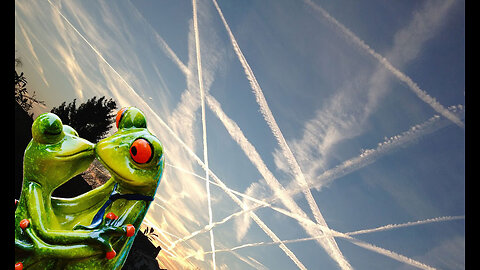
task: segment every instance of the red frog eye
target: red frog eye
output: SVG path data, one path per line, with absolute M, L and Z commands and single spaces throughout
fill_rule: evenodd
M 117 112 L 116 119 L 116 125 L 117 129 L 118 129 L 120 121 L 123 115 L 127 108 L 125 107 L 121 109 Z
M 131 146 L 130 149 L 130 154 L 133 160 L 138 163 L 143 164 L 148 162 L 152 159 L 153 155 L 153 149 L 151 145 L 146 139 L 140 138 L 136 140 L 135 140 Z

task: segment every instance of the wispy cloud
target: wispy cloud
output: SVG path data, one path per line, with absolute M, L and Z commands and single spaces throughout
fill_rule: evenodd
M 404 64 L 415 57 L 424 42 L 431 38 L 441 24 L 442 20 L 446 15 L 454 1 L 452 0 L 440 2 L 436 1 L 427 1 L 423 9 L 417 12 L 409 25 L 397 33 L 395 40 L 394 48 L 385 57 L 381 55 L 374 50 L 350 30 L 330 15 L 327 11 L 317 4 L 310 0 L 304 0 L 305 3 L 323 16 L 328 21 L 332 24 L 353 43 L 365 51 L 377 60 L 381 65 L 409 87 L 420 99 L 432 107 L 436 112 L 450 120 L 460 127 L 464 129 L 464 123 L 454 115 L 452 114 L 442 105 L 421 88 L 408 76 L 392 65 L 391 61 L 398 61 L 400 66 Z
M 30 38 L 26 31 L 27 31 L 21 22 L 16 19 L 17 21 L 16 23 L 20 29 L 20 31 L 25 41 L 24 45 L 25 45 L 33 57 L 33 60 L 30 60 L 30 58 L 27 58 L 28 61 L 31 61 L 38 71 L 41 77 L 41 78 L 47 87 L 49 85 L 47 80 L 46 80 L 43 68 L 40 64 L 40 62 L 34 47 Z
M 463 122 L 459 117 L 437 102 L 424 91 L 406 75 L 397 68 L 405 66 L 417 57 L 426 42 L 436 35 L 443 24 L 442 20 L 448 13 L 452 6 L 452 1 L 428 1 L 415 12 L 411 20 L 395 34 L 393 45 L 387 53 L 385 57 L 379 54 L 351 31 L 333 17 L 324 9 L 317 4 L 309 0 L 305 0 L 304 2 L 334 26 L 343 35 L 351 42 L 365 51 L 379 61 L 377 68 L 372 70 L 361 70 L 336 91 L 334 95 L 324 102 L 324 106 L 315 112 L 315 116 L 304 124 L 302 136 L 289 142 L 306 176 L 310 181 L 321 178 L 322 172 L 329 168 L 328 159 L 331 154 L 332 147 L 344 140 L 353 138 L 364 133 L 369 124 L 370 117 L 377 109 L 381 103 L 382 98 L 391 87 L 389 73 L 394 75 L 403 82 L 425 102 L 440 114 L 459 126 L 464 127 Z M 287 162 L 281 155 L 282 150 L 277 150 L 274 154 L 274 160 L 278 168 L 292 177 L 296 177 L 287 166 Z M 392 66 L 394 62 L 397 67 Z
M 434 115 L 423 123 L 411 126 L 408 130 L 394 136 L 387 138 L 382 142 L 378 143 L 377 148 L 364 150 L 359 156 L 345 161 L 341 164 L 325 171 L 312 180 L 309 187 L 314 188 L 319 190 L 332 182 L 332 181 L 344 176 L 368 165 L 373 163 L 381 157 L 394 151 L 401 147 L 405 147 L 415 142 L 419 139 L 444 127 L 448 126 L 448 122 L 443 118 L 438 115 Z M 454 112 L 459 117 L 464 114 L 464 109 L 463 105 L 459 105 L 455 106 L 450 106 L 447 110 Z M 288 190 L 296 189 L 296 192 L 299 192 L 299 188 L 292 187 Z
M 249 214 L 247 213 L 242 215 L 242 212 L 237 212 L 237 213 L 241 214 L 236 216 L 235 222 L 236 232 L 236 237 L 237 241 L 239 241 L 244 238 L 244 237 L 247 233 L 250 227 L 252 221 Z M 257 197 L 263 193 L 261 190 L 263 186 L 255 182 L 250 184 L 250 186 L 246 189 L 245 194 L 252 197 Z M 253 202 L 247 198 L 249 197 L 244 197 L 243 202 L 247 207 L 251 207 L 252 203 Z M 228 218 L 231 216 L 227 217 Z

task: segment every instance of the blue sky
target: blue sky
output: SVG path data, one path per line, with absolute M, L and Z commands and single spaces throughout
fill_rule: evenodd
M 164 248 L 157 259 L 161 266 L 170 269 L 406 269 L 465 269 L 465 1 L 331 1 L 309 0 L 287 1 L 227 1 L 223 0 L 165 1 L 15 1 L 15 55 L 21 58 L 29 86 L 46 105 L 34 108 L 37 115 L 65 101 L 83 102 L 94 96 L 113 98 L 119 106 L 135 106 L 146 112 L 149 129 L 165 144 L 167 168 L 144 224 L 155 228 L 160 235 L 155 241 Z

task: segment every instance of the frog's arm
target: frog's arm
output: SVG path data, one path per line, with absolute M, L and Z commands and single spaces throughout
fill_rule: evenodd
M 103 251 L 97 248 L 85 244 L 65 245 L 53 245 L 46 243 L 41 239 L 40 239 L 33 228 L 29 227 L 24 230 L 29 236 L 33 243 L 32 246 L 38 256 L 45 257 L 49 257 L 71 259 L 75 259 L 97 255 L 103 253 Z
M 95 243 L 100 244 L 108 248 L 111 244 L 105 238 L 104 236 L 100 237 L 100 232 L 96 230 L 94 231 L 78 230 L 74 231 L 68 230 L 61 230 L 53 228 L 49 228 L 47 225 L 47 221 L 45 215 L 45 205 L 42 198 L 42 190 L 39 184 L 30 181 L 27 188 L 27 209 L 31 217 L 31 226 L 38 234 L 40 238 L 49 243 L 52 244 Z M 119 227 L 117 228 L 109 228 L 109 233 L 116 233 L 118 234 L 125 233 L 125 228 Z
M 70 198 L 60 198 L 52 197 L 51 202 L 54 209 L 56 213 L 71 214 L 76 214 L 80 212 L 86 211 L 92 208 L 100 207 L 108 198 L 113 189 L 115 182 L 113 178 L 111 178 L 101 186 L 76 197 Z

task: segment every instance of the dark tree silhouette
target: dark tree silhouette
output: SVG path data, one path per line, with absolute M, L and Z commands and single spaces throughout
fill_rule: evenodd
M 31 109 L 34 103 L 37 103 L 45 105 L 44 101 L 38 100 L 34 90 L 33 93 L 28 93 L 26 86 L 27 84 L 27 80 L 22 71 L 19 75 L 15 69 L 15 100 L 27 113 Z M 22 65 L 20 58 L 15 58 L 15 67 Z M 33 112 L 28 116 L 33 117 Z
M 63 123 L 72 127 L 78 132 L 79 136 L 94 143 L 97 142 L 106 136 L 108 132 L 112 127 L 115 120 L 116 111 L 117 107 L 116 102 L 112 99 L 106 99 L 105 96 L 98 98 L 94 97 L 83 103 L 77 108 L 76 99 L 74 99 L 71 103 L 67 104 L 64 101 L 59 107 L 55 107 L 50 111 L 59 116 Z

